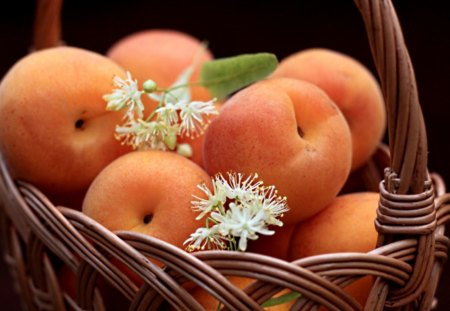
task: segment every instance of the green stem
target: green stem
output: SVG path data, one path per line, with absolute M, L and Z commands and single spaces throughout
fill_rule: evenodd
M 157 106 L 150 114 L 146 119 L 146 122 L 152 121 L 151 120 L 154 116 L 156 114 L 156 110 L 164 105 L 166 94 L 167 96 L 167 92 L 166 90 L 162 90 L 163 96 Z
M 237 250 L 237 243 L 235 238 L 230 235 L 229 234 L 230 239 L 229 237 L 230 244 L 229 242 L 230 248 L 230 250 L 235 251 Z
M 294 291 L 290 291 L 290 292 L 280 296 L 276 297 L 274 297 L 264 302 L 261 306 L 265 308 L 284 304 L 293 300 L 297 299 L 302 295 L 299 293 Z

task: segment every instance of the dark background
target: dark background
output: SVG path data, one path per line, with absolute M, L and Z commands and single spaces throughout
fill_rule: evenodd
M 116 41 L 126 35 L 139 30 L 154 28 L 169 28 L 181 30 L 209 43 L 209 47 L 217 57 L 222 57 L 262 51 L 275 53 L 280 59 L 299 50 L 311 47 L 324 47 L 337 50 L 353 56 L 375 72 L 362 20 L 356 7 L 351 0 L 339 1 L 312 0 L 306 1 L 271 0 L 185 1 L 123 1 L 113 0 L 93 1 L 65 0 L 62 16 L 62 36 L 66 44 L 104 53 Z M 450 12 L 444 7 L 445 1 L 432 0 L 422 1 L 407 0 L 394 2 L 414 66 L 429 137 L 429 170 L 440 173 L 448 183 L 450 179 L 450 132 L 448 120 L 450 115 L 450 60 Z M 0 78 L 21 57 L 27 54 L 31 41 L 33 16 L 35 1 L 18 0 L 5 6 L 2 0 L 0 11 Z M 13 293 L 7 273 L 2 262 L 0 266 L 0 305 L 3 310 L 17 310 L 17 299 Z M 450 296 L 444 294 L 450 290 L 450 265 L 446 264 L 438 294 L 440 302 L 439 310 L 450 310 Z

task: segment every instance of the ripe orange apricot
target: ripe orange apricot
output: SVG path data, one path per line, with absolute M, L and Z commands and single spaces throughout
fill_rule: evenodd
M 16 178 L 25 180 L 34 184 L 44 191 L 62 196 L 85 191 L 97 174 L 110 162 L 131 149 L 120 145 L 114 138 L 115 126 L 121 122 L 121 113 L 106 111 L 106 104 L 102 96 L 111 91 L 111 80 L 114 75 L 124 76 L 124 71 L 111 60 L 99 54 L 74 47 L 56 47 L 33 53 L 23 58 L 12 67 L 3 79 L 0 86 L 0 150 L 11 168 L 12 175 Z
M 122 230 L 129 230 L 146 234 L 167 242 L 184 249 L 183 242 L 198 228 L 204 226 L 202 222 L 195 219 L 197 215 L 191 208 L 191 203 L 194 195 L 205 198 L 205 194 L 196 186 L 205 182 L 209 187 L 211 183 L 209 176 L 201 168 L 191 161 L 175 153 L 152 150 L 147 151 L 138 151 L 127 154 L 114 161 L 99 174 L 90 187 L 83 203 L 83 213 L 95 220 L 111 231 Z
M 367 68 L 359 62 L 349 56 L 331 50 L 316 48 L 298 52 L 282 60 L 272 77 L 286 77 L 304 80 L 315 84 L 324 90 L 342 111 L 349 124 L 352 136 L 353 153 L 352 160 L 352 171 L 366 162 L 374 152 L 383 137 L 386 125 L 386 117 L 384 101 L 378 82 Z
M 368 252 L 375 248 L 378 235 L 374 223 L 376 216 L 376 210 L 378 206 L 379 194 L 374 192 L 363 192 L 343 195 L 338 197 L 328 206 L 318 214 L 305 221 L 298 224 L 292 236 L 288 258 L 290 261 L 310 256 L 339 252 Z M 372 279 L 369 275 L 346 287 L 345 291 L 351 295 L 360 303 L 364 305 L 370 291 L 372 284 Z
M 159 88 L 166 88 L 172 85 L 183 71 L 193 64 L 194 60 L 198 57 L 199 60 L 190 81 L 195 82 L 199 80 L 200 67 L 203 63 L 212 59 L 213 57 L 210 51 L 206 49 L 204 51 L 200 41 L 189 34 L 174 30 L 160 29 L 146 30 L 134 33 L 120 40 L 109 49 L 106 55 L 119 64 L 126 70 L 131 72 L 132 76 L 142 83 L 148 79 L 151 79 L 156 82 Z M 203 144 L 203 136 L 192 138 L 181 138 L 179 142 L 192 144 L 193 154 L 189 159 L 202 166 L 202 159 L 201 148 Z M 192 100 L 208 101 L 213 98 L 206 88 L 198 86 L 190 87 Z M 156 107 L 157 103 L 143 95 L 142 99 L 147 111 L 151 111 Z
M 211 175 L 233 171 L 249 174 L 257 173 L 265 184 L 275 186 L 279 191 L 279 196 L 287 196 L 287 203 L 290 209 L 283 221 L 287 224 L 292 224 L 305 219 L 320 211 L 336 197 L 349 175 L 351 163 L 351 139 L 348 125 L 340 111 L 325 93 L 313 84 L 295 79 L 280 78 L 261 81 L 237 93 L 224 104 L 220 114 L 212 121 L 205 134 L 204 151 L 204 162 L 206 171 Z
M 126 70 L 130 72 L 141 84 L 148 79 L 155 81 L 160 88 L 166 88 L 173 84 L 181 73 L 188 67 L 192 65 L 197 56 L 199 61 L 190 81 L 194 82 L 199 80 L 199 69 L 201 64 L 213 58 L 209 50 L 203 50 L 201 42 L 197 39 L 185 33 L 174 30 L 156 29 L 154 30 L 147 30 L 134 33 L 120 40 L 111 47 L 107 53 L 107 56 L 116 62 Z M 211 96 L 208 91 L 204 88 L 197 86 L 192 88 L 192 98 L 198 100 L 210 100 Z M 153 101 L 149 109 L 154 108 L 156 103 Z M 149 104 L 150 100 L 145 103 Z

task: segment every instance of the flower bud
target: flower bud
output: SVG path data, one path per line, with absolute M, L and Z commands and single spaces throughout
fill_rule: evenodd
M 157 83 L 152 80 L 146 80 L 143 84 L 143 88 L 146 93 L 150 93 L 154 92 L 157 88 Z
M 185 157 L 191 157 L 193 153 L 192 148 L 189 143 L 184 143 L 186 144 L 179 144 L 177 147 L 177 153 Z
M 177 145 L 177 138 L 176 133 L 171 132 L 166 136 L 164 138 L 164 142 L 167 147 L 171 150 L 174 150 Z

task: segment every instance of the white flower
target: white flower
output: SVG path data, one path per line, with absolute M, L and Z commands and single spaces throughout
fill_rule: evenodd
M 166 150 L 167 148 L 164 140 L 178 129 L 168 126 L 164 122 L 150 121 L 146 121 L 141 119 L 133 120 L 134 119 L 128 121 L 125 125 L 116 127 L 116 138 L 122 141 L 123 144 L 131 145 L 135 149 L 143 150 L 147 149 Z
M 215 248 L 223 249 L 227 246 L 224 242 L 225 238 L 218 234 L 218 226 L 216 225 L 211 228 L 200 228 L 195 231 L 197 232 L 192 233 L 190 236 L 183 244 L 189 244 L 187 248 L 188 251 L 192 251 L 201 249 L 202 251 L 208 245 L 208 249 Z
M 246 203 L 250 205 L 249 208 L 256 210 L 260 210 L 264 211 L 264 221 L 269 225 L 275 225 L 280 227 L 284 225 L 278 218 L 283 216 L 285 212 L 289 211 L 289 208 L 287 206 L 287 197 L 280 197 L 277 195 L 277 191 L 274 186 L 270 186 L 262 189 L 260 196 L 255 196 L 255 199 L 251 201 Z
M 165 105 L 162 106 L 156 109 L 157 117 L 157 119 L 161 120 L 167 124 L 172 125 L 177 124 L 179 119 L 178 114 L 178 109 L 177 105 L 174 104 L 166 101 Z
M 223 206 L 226 201 L 225 182 L 220 176 L 216 176 L 216 178 L 212 180 L 213 189 L 212 193 L 209 189 L 205 184 L 201 184 L 196 186 L 206 194 L 207 200 L 194 195 L 195 200 L 191 202 L 193 210 L 197 212 L 202 212 L 195 218 L 198 220 L 202 218 L 207 214 L 212 211 L 223 207 Z
M 189 102 L 190 96 L 188 91 L 181 91 L 182 88 L 189 88 L 185 85 L 180 85 L 180 89 L 169 90 L 164 92 L 160 103 L 157 109 L 147 118 L 153 121 L 144 121 L 143 116 L 144 106 L 141 100 L 141 96 L 143 92 L 138 90 L 137 81 L 132 78 L 128 71 L 125 81 L 116 75 L 113 81 L 116 88 L 111 94 L 103 96 L 107 102 L 107 109 L 112 110 L 118 110 L 128 108 L 125 115 L 126 123 L 116 128 L 116 138 L 122 141 L 123 144 L 132 145 L 134 149 L 142 149 L 175 150 L 177 145 L 177 136 L 186 133 L 187 136 L 196 135 L 202 133 L 207 124 L 204 117 L 212 114 L 218 114 L 213 104 L 215 100 L 208 102 Z M 184 72 L 175 83 L 181 83 L 188 79 L 193 69 L 189 69 Z M 168 98 L 172 98 L 175 101 L 169 101 Z M 152 117 L 156 114 L 156 118 Z
M 137 80 L 134 80 L 129 72 L 127 72 L 125 80 L 120 78 L 119 76 L 115 76 L 113 79 L 114 86 L 116 87 L 111 94 L 107 94 L 103 96 L 104 100 L 107 101 L 107 110 L 113 110 L 117 111 L 122 109 L 127 108 L 128 110 L 125 116 L 129 118 L 133 118 L 135 112 L 137 112 L 138 117 L 141 118 L 143 117 L 144 106 L 141 100 L 142 91 L 139 91 L 137 84 Z
M 125 109 L 124 124 L 116 127 L 115 137 L 124 144 L 131 145 L 135 149 L 143 149 L 174 150 L 186 156 L 192 155 L 192 150 L 186 145 L 178 147 L 178 135 L 197 136 L 203 133 L 209 122 L 207 116 L 218 113 L 214 106 L 214 100 L 207 102 L 191 101 L 190 80 L 196 66 L 200 60 L 197 56 L 192 65 L 182 71 L 172 85 L 168 88 L 160 89 L 154 80 L 146 80 L 143 84 L 143 90 L 139 90 L 137 82 L 128 71 L 124 79 L 118 76 L 113 77 L 114 90 L 110 93 L 102 96 L 107 103 L 106 109 L 116 111 Z M 144 93 L 158 102 L 158 106 L 144 119 L 144 106 L 141 97 Z M 205 52 L 203 47 L 200 52 Z
M 145 147 L 142 149 L 150 149 L 163 150 L 163 151 L 167 150 L 167 146 L 165 142 L 166 138 L 174 135 L 175 129 L 169 125 L 163 122 L 152 121 L 146 123 L 150 125 L 147 133 L 143 131 L 141 136 L 146 138 L 141 144 Z
M 214 211 L 210 216 L 219 223 L 219 232 L 223 235 L 231 235 L 239 238 L 239 242 L 238 247 L 240 251 L 245 251 L 247 247 L 247 239 L 255 240 L 258 238 L 258 234 L 271 235 L 275 233 L 273 230 L 268 230 L 267 225 L 264 220 L 265 216 L 265 212 L 261 210 L 256 213 L 250 209 L 234 203 L 229 204 L 230 209 L 223 215 Z
M 275 225 L 280 227 L 284 224 L 277 218 L 283 216 L 289 209 L 287 205 L 287 197 L 281 197 L 277 195 L 277 191 L 274 186 L 264 188 L 264 196 L 262 196 L 261 208 L 266 214 L 266 222 L 270 225 Z
M 254 200 L 258 196 L 260 196 L 260 189 L 264 183 L 258 179 L 258 174 L 249 175 L 245 180 L 244 178 L 244 174 L 240 173 L 228 173 L 229 182 L 226 189 L 228 198 L 237 200 L 242 201 L 247 201 Z
M 229 249 L 235 249 L 234 243 L 238 238 L 238 250 L 245 251 L 247 247 L 247 240 L 256 240 L 260 234 L 267 235 L 271 235 L 275 233 L 267 227 L 271 225 L 283 226 L 283 224 L 278 218 L 283 216 L 283 214 L 289 210 L 286 204 L 286 197 L 279 197 L 274 186 L 264 187 L 262 181 L 258 179 L 258 175 L 254 174 L 246 177 L 241 173 L 228 173 L 228 180 L 219 173 L 212 179 L 213 191 L 211 191 L 205 184 L 197 185 L 206 195 L 206 199 L 194 196 L 195 200 L 191 202 L 192 208 L 196 211 L 201 213 L 196 220 L 203 218 L 206 214 L 210 213 L 206 221 L 212 221 L 215 223 L 216 233 L 222 236 L 224 240 L 229 242 Z
M 206 117 L 210 115 L 218 114 L 218 111 L 214 108 L 215 99 L 205 102 L 198 101 L 194 101 L 190 102 L 182 101 L 178 102 L 177 105 L 180 110 L 180 115 L 181 121 L 179 129 L 180 136 L 186 135 L 188 137 L 193 137 L 201 135 L 204 131 L 209 122 Z
M 116 128 L 115 132 L 116 132 L 115 136 L 117 140 L 121 140 L 123 145 L 132 145 L 133 147 L 137 146 L 136 143 L 136 133 L 138 130 L 140 126 L 139 122 L 138 122 L 134 120 L 130 120 L 122 126 L 116 126 Z

